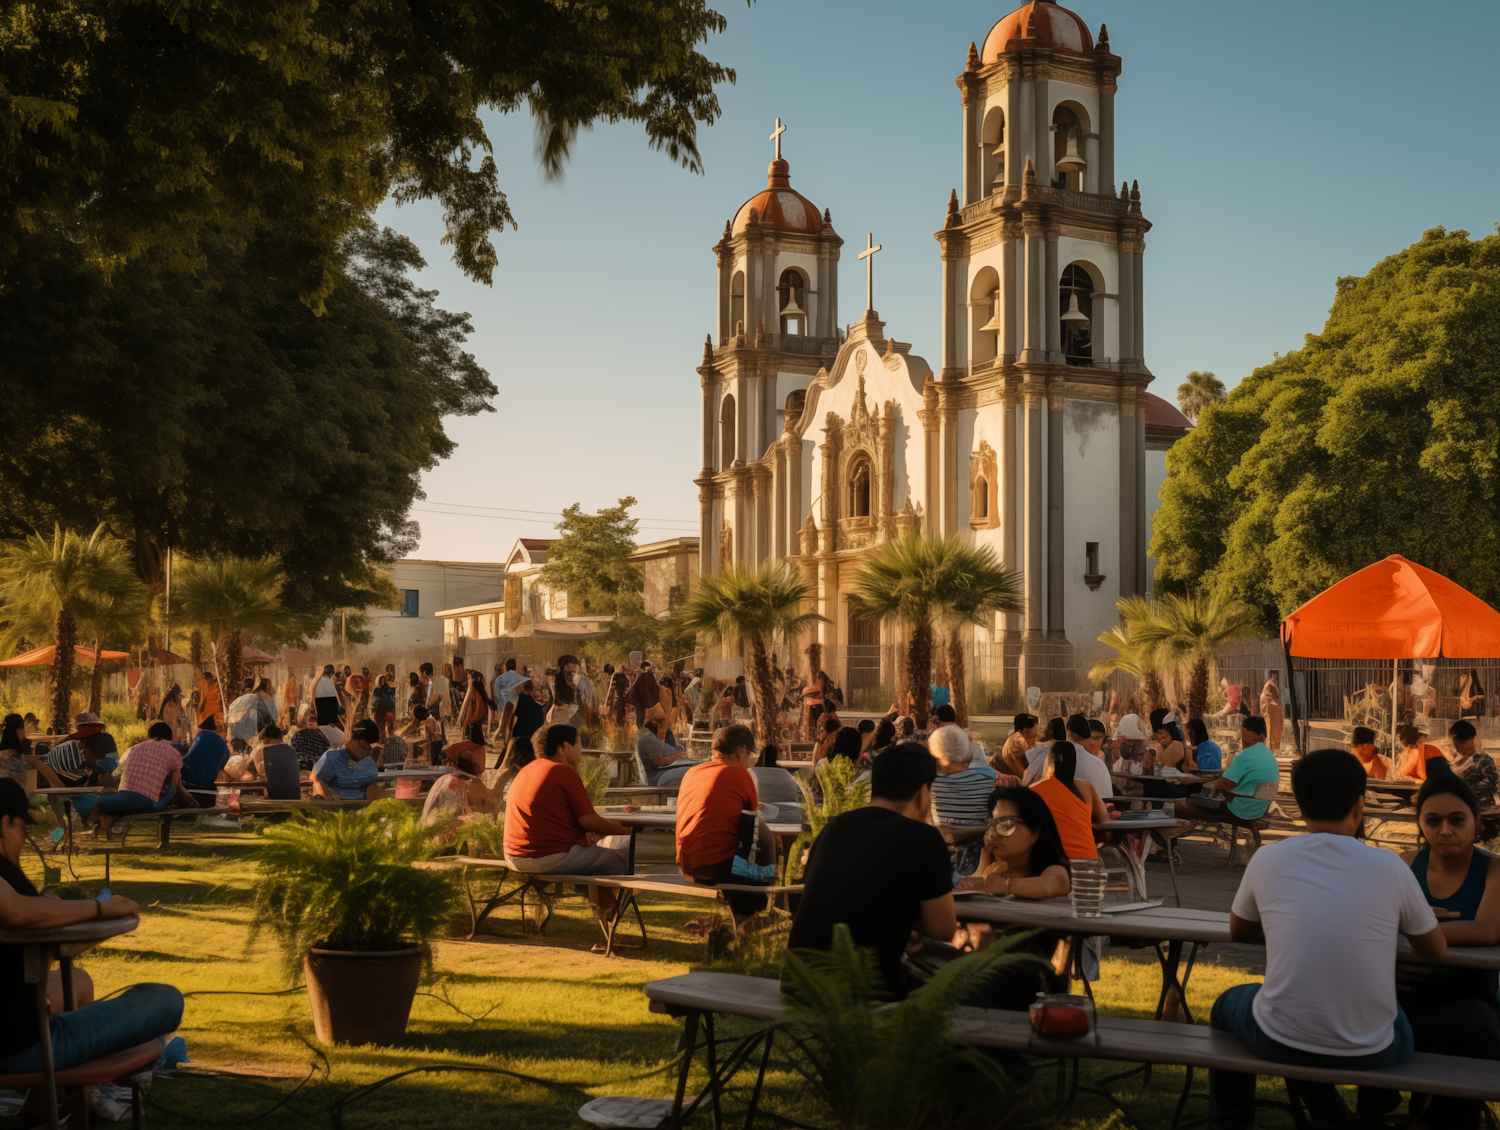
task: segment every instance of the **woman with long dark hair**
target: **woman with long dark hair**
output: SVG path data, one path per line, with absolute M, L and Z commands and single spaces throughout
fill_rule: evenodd
M 469 686 L 460 709 L 459 720 L 464 739 L 473 742 L 481 747 L 485 747 L 485 731 L 490 712 L 495 708 L 481 670 L 468 671 Z
M 1024 899 L 1047 899 L 1067 895 L 1071 889 L 1068 861 L 1056 823 L 1048 806 L 1034 790 L 1020 787 L 1003 787 L 994 789 L 987 804 L 992 817 L 987 822 L 977 873 L 960 881 L 958 889 L 977 890 Z
M 1430 776 L 1418 793 L 1416 802 L 1419 849 L 1404 855 L 1451 946 L 1490 946 L 1500 943 L 1500 858 L 1475 846 L 1481 827 L 1479 801 L 1467 783 L 1453 773 Z M 1500 981 L 1494 971 L 1402 963 L 1397 966 L 1398 1003 L 1409 1019 L 1418 1051 L 1500 1060 Z M 1478 1127 L 1482 1111 L 1481 1102 L 1433 1096 L 1423 1125 L 1466 1130 Z
M 10 753 L 17 757 L 31 752 L 31 744 L 27 736 L 22 716 L 15 713 L 6 715 L 0 728 L 0 751 Z
M 562 655 L 557 661 L 555 674 L 551 682 L 552 692 L 552 703 L 548 713 L 548 725 L 570 724 L 570 720 L 579 708 L 579 696 L 576 680 L 580 664 L 578 658 L 572 655 Z
M 1108 822 L 1112 817 L 1091 782 L 1076 776 L 1078 750 L 1071 741 L 1059 741 L 1054 743 L 1047 757 L 1047 767 L 1043 778 L 1029 787 L 1044 801 L 1056 822 L 1067 857 L 1071 859 L 1098 859 L 1098 854 L 1092 824 Z

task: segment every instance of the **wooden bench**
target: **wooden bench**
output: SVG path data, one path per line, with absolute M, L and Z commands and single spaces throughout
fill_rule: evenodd
M 531 893 L 543 912 L 535 931 L 542 934 L 551 916 L 550 900 L 559 897 L 570 897 L 570 892 L 562 889 L 547 891 L 548 887 L 597 887 L 621 892 L 611 919 L 599 922 L 604 938 L 604 954 L 611 957 L 615 948 L 644 948 L 648 939 L 637 896 L 644 893 L 661 893 L 726 902 L 729 893 L 745 893 L 784 899 L 789 895 L 802 893 L 802 885 L 763 886 L 744 884 L 722 884 L 714 887 L 693 883 L 679 876 L 642 874 L 606 875 L 542 874 L 520 871 L 504 859 L 460 855 L 451 860 L 435 860 L 426 866 L 461 866 L 465 868 L 465 893 L 471 909 L 471 930 L 467 938 L 474 939 L 483 921 L 490 913 L 512 900 L 519 901 L 524 921 L 527 892 Z M 500 876 L 494 895 L 484 900 L 476 900 L 469 885 L 467 872 L 469 868 L 507 873 Z M 620 942 L 617 937 L 619 924 L 628 912 L 634 912 L 641 932 L 640 944 Z M 512 872 L 523 881 L 509 892 L 504 891 L 505 880 Z
M 141 1130 L 144 1122 L 144 1098 L 140 1074 L 153 1068 L 160 1057 L 166 1042 L 164 1037 L 155 1037 L 138 1045 L 74 1067 L 55 1070 L 55 1086 L 60 1087 L 83 1087 L 79 1109 L 83 1112 L 80 1125 L 88 1127 L 88 1088 L 124 1078 L 131 1088 L 132 1130 Z M 44 1072 L 0 1074 L 0 1090 L 27 1090 L 46 1086 Z
M 1067 1108 L 1080 1089 L 1076 1064 L 1082 1059 L 1112 1060 L 1136 1064 L 1182 1065 L 1187 1074 L 1171 1123 L 1176 1128 L 1189 1099 L 1205 1097 L 1191 1093 L 1194 1069 L 1214 1068 L 1275 1077 L 1489 1101 L 1500 1098 L 1500 1071 L 1494 1061 L 1418 1052 L 1401 1064 L 1377 1069 L 1355 1070 L 1286 1064 L 1255 1057 L 1235 1036 L 1199 1025 L 1105 1016 L 1097 1017 L 1094 1032 L 1078 1040 L 1050 1039 L 1032 1032 L 1028 1013 L 958 1008 L 950 1031 L 956 1040 L 976 1046 L 1003 1049 L 1072 1064 L 1072 1083 L 1066 1097 L 1059 1093 L 1059 1113 Z M 783 1005 L 779 983 L 772 979 L 720 973 L 691 973 L 646 984 L 651 1012 L 685 1019 L 684 1051 L 668 1126 L 673 1130 L 710 1096 L 716 1125 L 720 1122 L 719 1099 L 725 1084 L 763 1041 L 764 1050 L 745 1125 L 751 1127 Z M 718 1065 L 713 1022 L 714 1014 L 738 1016 L 766 1023 L 764 1031 L 742 1042 Z M 701 1020 L 710 1080 L 704 1090 L 684 1109 L 685 1090 Z M 1106 1089 L 1084 1088 L 1111 1101 L 1133 1124 L 1140 1125 Z M 1289 1109 L 1286 1104 L 1257 1100 L 1257 1104 Z

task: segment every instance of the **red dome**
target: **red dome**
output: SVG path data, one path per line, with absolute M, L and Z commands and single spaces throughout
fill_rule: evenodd
M 822 229 L 821 211 L 810 201 L 791 188 L 789 182 L 789 163 L 782 158 L 770 163 L 767 187 L 742 205 L 732 221 L 732 234 L 742 233 L 748 224 L 750 212 L 754 208 L 760 224 L 788 231 L 816 234 Z
M 1089 57 L 1093 52 L 1093 40 L 1087 24 L 1073 12 L 1045 0 L 1034 0 L 998 21 L 986 36 L 981 53 L 981 61 L 986 64 L 996 61 L 1011 40 L 1029 41 L 1025 46 L 1038 46 Z

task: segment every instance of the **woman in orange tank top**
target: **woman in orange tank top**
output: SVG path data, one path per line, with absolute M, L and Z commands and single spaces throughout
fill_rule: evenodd
M 1112 818 L 1102 799 L 1089 781 L 1075 778 L 1078 753 L 1072 742 L 1061 741 L 1054 743 L 1047 757 L 1045 775 L 1030 787 L 1046 804 L 1056 823 L 1068 859 L 1098 859 L 1098 852 L 1092 825 L 1096 822 L 1105 822 Z

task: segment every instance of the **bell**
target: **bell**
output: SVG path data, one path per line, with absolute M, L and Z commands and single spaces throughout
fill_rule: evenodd
M 992 315 L 988 322 L 978 328 L 978 332 L 999 334 L 1004 329 L 998 317 L 999 311 L 999 292 L 997 289 L 992 296 Z
M 796 287 L 790 287 L 788 293 L 788 303 L 780 312 L 781 317 L 806 317 L 806 311 L 799 307 L 796 300 Z
M 1064 155 L 1058 159 L 1056 166 L 1057 171 L 1070 173 L 1075 172 L 1082 174 L 1086 168 L 1086 160 L 1077 152 L 1077 138 L 1075 132 L 1069 132 L 1067 136 L 1066 150 Z
M 1065 328 L 1077 331 L 1085 330 L 1090 326 L 1090 320 L 1078 307 L 1077 293 L 1075 292 L 1070 295 L 1069 309 L 1061 315 L 1061 321 Z

